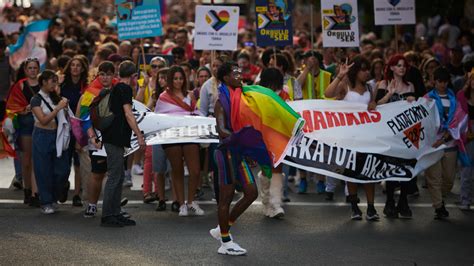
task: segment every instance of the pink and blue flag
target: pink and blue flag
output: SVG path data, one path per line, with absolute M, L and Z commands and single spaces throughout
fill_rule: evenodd
M 47 54 L 46 50 L 44 46 L 47 40 L 48 30 L 51 20 L 38 20 L 30 23 L 26 26 L 22 33 L 19 37 L 16 44 L 8 46 L 10 56 L 9 57 L 9 62 L 12 68 L 18 69 L 23 61 L 28 58 L 35 58 L 39 59 L 41 69 L 44 69 L 47 59 Z

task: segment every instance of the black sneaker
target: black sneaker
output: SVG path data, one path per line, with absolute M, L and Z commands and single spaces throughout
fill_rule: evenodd
M 411 219 L 412 217 L 412 212 L 408 205 L 409 204 L 400 205 L 400 203 L 397 207 L 397 211 L 399 215 L 400 218 L 405 219 Z
M 106 216 L 108 217 L 103 217 L 101 218 L 101 222 L 100 226 L 107 227 L 124 227 L 124 224 L 116 217 L 118 216 Z
M 157 206 L 156 211 L 165 211 L 166 209 L 166 202 L 164 200 L 160 200 Z
M 130 218 L 132 216 L 130 214 L 123 209 L 121 209 L 120 214 L 122 216 L 126 218 Z
M 38 193 L 35 193 L 33 197 L 32 195 L 29 205 L 29 206 L 38 208 L 41 207 L 40 202 L 40 201 Z
M 63 203 L 67 201 L 69 189 L 70 187 L 70 182 L 68 181 L 66 181 L 64 185 L 62 192 L 61 190 L 61 195 L 59 197 L 58 201 L 61 203 Z
M 443 203 L 442 207 L 435 209 L 435 219 L 443 219 L 449 217 L 449 213 L 446 209 Z
M 22 190 L 23 188 L 23 187 L 22 183 L 15 178 L 14 177 L 14 181 L 13 179 L 12 185 L 15 189 L 16 190 Z
M 325 200 L 328 201 L 333 201 L 334 199 L 334 193 L 332 192 L 326 192 L 326 196 Z
M 383 212 L 386 218 L 398 218 L 398 212 L 393 201 L 389 201 L 387 202 L 386 203 Z
M 24 189 L 24 202 L 22 203 L 29 205 L 31 203 L 32 193 L 31 189 Z
M 179 202 L 175 201 L 171 204 L 171 210 L 174 212 L 179 212 L 180 205 Z
M 127 205 L 128 201 L 128 197 L 127 199 L 126 197 L 122 199 L 121 202 L 120 206 L 123 207 L 126 205 Z
M 357 205 L 353 207 L 352 208 L 351 220 L 362 220 L 362 212 Z
M 369 221 L 378 221 L 380 218 L 375 209 L 368 208 L 367 210 L 366 219 Z
M 72 200 L 72 205 L 76 207 L 82 207 L 83 205 L 82 200 L 79 195 L 75 195 Z
M 125 217 L 121 215 L 117 215 L 116 218 L 119 221 L 124 225 L 122 226 L 135 226 L 136 224 L 137 223 L 133 220 Z

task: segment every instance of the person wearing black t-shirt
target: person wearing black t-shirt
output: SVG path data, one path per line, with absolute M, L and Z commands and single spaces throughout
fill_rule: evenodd
M 61 96 L 69 100 L 69 105 L 72 110 L 76 110 L 80 98 L 87 85 L 88 73 L 88 64 L 82 56 L 76 56 L 69 60 L 64 69 L 64 74 L 65 76 L 64 81 L 61 85 Z M 72 200 L 73 202 L 73 206 L 81 207 L 83 204 L 80 196 L 81 188 L 81 175 L 79 159 L 79 155 L 80 147 L 76 144 L 76 140 L 72 134 L 69 149 L 70 157 L 74 163 L 75 183 L 74 196 Z M 67 201 L 67 192 L 61 200 Z M 69 182 L 67 182 L 66 188 L 69 188 Z
M 110 127 L 102 132 L 102 140 L 104 144 L 107 155 L 107 166 L 108 178 L 104 190 L 103 209 L 102 214 L 101 225 L 108 227 L 121 227 L 137 224 L 133 220 L 126 218 L 120 214 L 120 205 L 122 190 L 122 186 L 124 179 L 124 157 L 125 147 L 130 147 L 130 140 L 133 131 L 137 137 L 141 149 L 145 149 L 145 141 L 143 135 L 139 129 L 135 118 L 132 112 L 132 86 L 136 86 L 138 76 L 136 66 L 129 60 L 122 62 L 119 66 L 119 73 L 120 81 L 112 88 L 110 109 L 115 115 L 114 119 Z

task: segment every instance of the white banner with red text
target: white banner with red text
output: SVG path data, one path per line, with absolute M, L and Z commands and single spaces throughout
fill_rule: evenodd
M 439 115 L 434 102 L 423 98 L 411 103 L 403 101 L 377 106 L 376 110 L 368 111 L 366 105 L 341 101 L 309 100 L 289 102 L 289 105 L 307 121 L 304 129 L 305 135 L 301 143 L 289 150 L 283 163 L 305 170 L 347 181 L 361 183 L 379 182 L 384 180 L 401 181 L 408 181 L 427 168 L 438 161 L 442 157 L 444 145 L 435 150 L 432 145 L 436 140 L 436 133 L 439 127 Z

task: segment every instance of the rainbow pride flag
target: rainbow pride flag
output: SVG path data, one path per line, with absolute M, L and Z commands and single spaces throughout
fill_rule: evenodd
M 91 126 L 92 128 L 92 121 L 90 120 L 90 116 L 89 107 L 93 100 L 100 92 L 103 88 L 103 85 L 100 83 L 99 78 L 95 78 L 89 85 L 86 89 L 81 97 L 81 100 L 79 104 L 80 106 L 80 112 L 79 117 L 82 121 L 82 127 L 84 132 L 86 132 Z M 112 82 L 112 86 L 119 82 L 116 78 Z
M 234 134 L 228 140 L 236 146 L 245 147 L 246 151 L 244 155 L 250 157 L 258 162 L 261 166 L 269 163 L 273 167 L 278 166 L 285 156 L 287 150 L 300 141 L 303 135 L 302 128 L 304 125 L 304 119 L 297 113 L 282 99 L 272 90 L 256 85 L 233 89 L 229 89 L 224 85 L 219 86 L 219 99 L 223 107 L 228 115 L 230 110 L 230 119 L 228 119 L 228 126 L 233 130 Z M 224 139 L 223 144 L 228 143 Z

